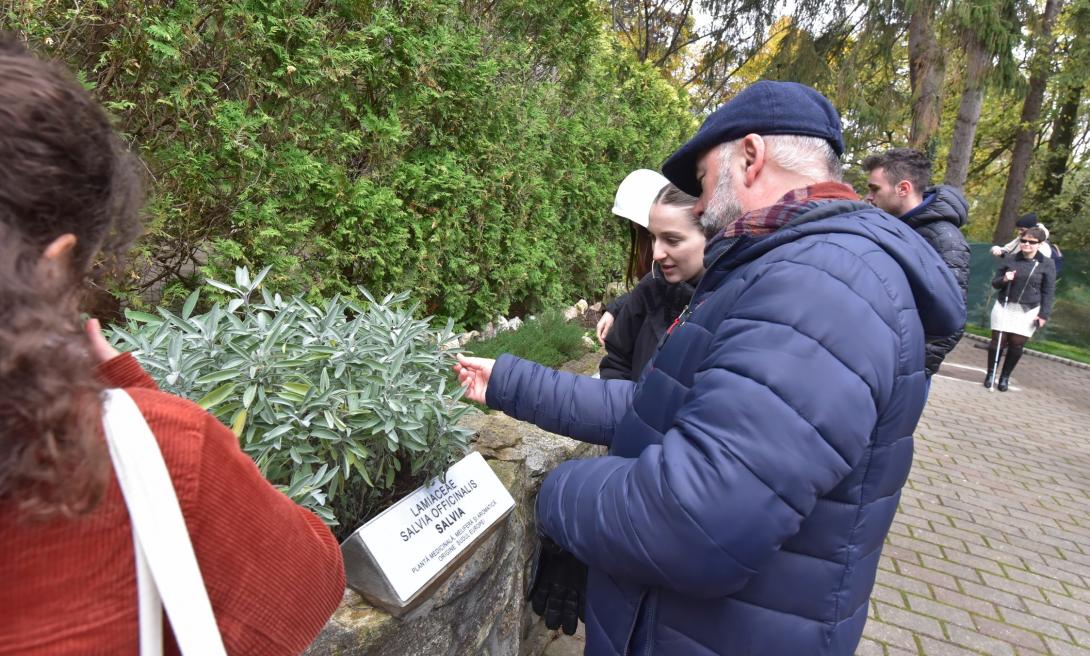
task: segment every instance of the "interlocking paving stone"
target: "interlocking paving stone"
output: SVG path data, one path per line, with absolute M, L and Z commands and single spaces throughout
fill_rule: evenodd
M 856 648 L 855 656 L 885 656 L 885 649 L 883 645 L 877 642 L 867 639 L 863 639 L 857 649 Z
M 1024 599 L 1029 598 L 1045 601 L 1044 592 L 1038 587 L 986 572 L 982 572 L 981 576 L 984 580 L 985 585 L 1014 594 Z
M 1077 629 L 1069 628 L 1069 632 L 1074 636 L 1075 643 L 1087 648 L 1090 648 L 1090 633 Z
M 1082 623 L 1075 626 L 1084 625 L 1090 631 L 1090 603 L 1083 601 L 1061 594 L 1050 593 L 1046 591 L 1046 596 L 1048 603 L 1048 607 L 1054 610 L 1063 609 L 1070 612 L 1073 616 L 1082 618 Z
M 949 626 L 949 638 L 955 644 L 993 656 L 1012 656 L 1016 653 L 1013 644 L 1005 640 L 993 638 L 978 630 L 973 630 L 955 626 Z
M 915 639 L 912 631 L 888 623 L 870 619 L 865 629 L 865 637 L 875 640 L 884 644 L 898 647 L 902 649 L 909 649 L 915 652 Z
M 932 585 L 954 589 L 957 585 L 955 577 L 940 571 L 898 561 L 896 561 L 896 565 L 899 572 L 906 576 L 924 581 Z M 971 573 L 975 576 L 975 571 Z
M 950 643 L 923 636 L 919 638 L 921 653 L 927 656 L 977 656 L 979 652 L 969 650 Z
M 871 597 L 872 601 L 879 601 L 891 606 L 902 608 L 906 608 L 905 595 L 902 591 L 880 584 L 874 587 Z M 919 596 L 914 598 L 920 599 Z
M 913 595 L 907 595 L 908 606 L 910 610 L 938 619 L 943 623 L 952 623 L 971 628 L 975 626 L 970 614 L 965 610 L 943 603 Z
M 1050 653 L 1056 656 L 1090 656 L 1090 649 L 1055 640 L 1047 637 L 1046 641 L 1050 649 Z
M 966 610 L 975 615 L 996 619 L 1000 619 L 999 610 L 995 604 L 954 591 L 941 588 L 935 588 L 934 591 L 936 600 L 958 608 Z
M 1046 635 L 1065 640 L 1071 639 L 1067 630 L 1060 623 L 1031 614 L 1009 609 L 1001 609 L 1001 613 L 1008 627 L 1014 626 L 1021 627 L 1042 636 Z M 1027 605 L 1031 603 L 1028 599 Z
M 901 627 L 909 630 L 916 634 L 922 634 L 940 638 L 944 637 L 941 623 L 937 620 L 918 613 L 877 602 L 877 613 L 879 621 Z

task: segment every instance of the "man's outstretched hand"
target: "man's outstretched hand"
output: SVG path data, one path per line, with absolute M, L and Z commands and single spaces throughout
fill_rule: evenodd
M 459 355 L 457 357 L 458 362 L 453 367 L 458 376 L 459 382 L 466 390 L 465 396 L 471 400 L 485 405 L 486 392 L 489 380 L 495 363 L 494 359 L 470 357 Z

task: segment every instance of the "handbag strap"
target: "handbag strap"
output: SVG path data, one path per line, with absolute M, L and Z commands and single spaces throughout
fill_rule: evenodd
M 139 644 L 139 656 L 162 656 L 163 650 L 162 603 L 151 572 L 137 536 L 135 523 L 132 523 L 132 528 L 136 565 L 136 574 L 138 594 Z
M 157 591 L 171 623 L 181 653 L 187 656 L 217 656 L 226 654 L 175 492 L 156 439 L 130 395 L 119 389 L 106 390 L 103 418 L 104 429 L 115 471 L 130 515 L 134 536 L 140 609 L 141 656 L 162 652 L 161 614 L 158 601 L 151 596 Z M 156 633 L 155 623 L 161 624 Z

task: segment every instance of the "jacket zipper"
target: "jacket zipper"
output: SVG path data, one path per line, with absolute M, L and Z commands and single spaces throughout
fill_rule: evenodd
M 654 622 L 657 609 L 657 592 L 651 592 L 645 591 L 641 597 L 635 620 L 630 630 L 628 639 L 625 646 L 624 656 L 652 656 L 654 651 Z M 646 643 L 642 654 L 633 654 L 632 644 L 637 632 L 646 634 Z M 646 622 L 641 625 L 640 621 L 646 607 L 646 617 L 642 617 Z
M 647 598 L 649 594 L 647 590 L 644 590 L 640 597 L 637 607 L 637 611 L 634 617 L 627 637 L 623 648 L 624 650 L 624 656 L 632 656 L 632 643 L 639 620 L 644 606 L 644 602 Z
M 654 650 L 654 640 L 655 618 L 657 610 L 657 593 L 653 592 L 651 595 L 651 602 L 649 614 L 647 619 L 648 625 L 646 633 L 647 637 L 645 656 L 653 656 Z

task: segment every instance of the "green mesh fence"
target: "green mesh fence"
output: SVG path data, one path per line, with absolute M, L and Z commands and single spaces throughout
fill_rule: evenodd
M 1052 317 L 1044 329 L 1037 332 L 1033 339 L 1046 339 L 1090 348 L 1090 251 L 1073 252 L 1064 250 L 1064 263 L 1057 285 L 1057 297 L 1054 304 Z M 995 295 L 990 283 L 1000 261 L 989 253 L 990 244 L 974 243 L 972 247 L 971 273 L 968 294 L 968 322 L 985 327 L 989 325 L 989 312 Z

